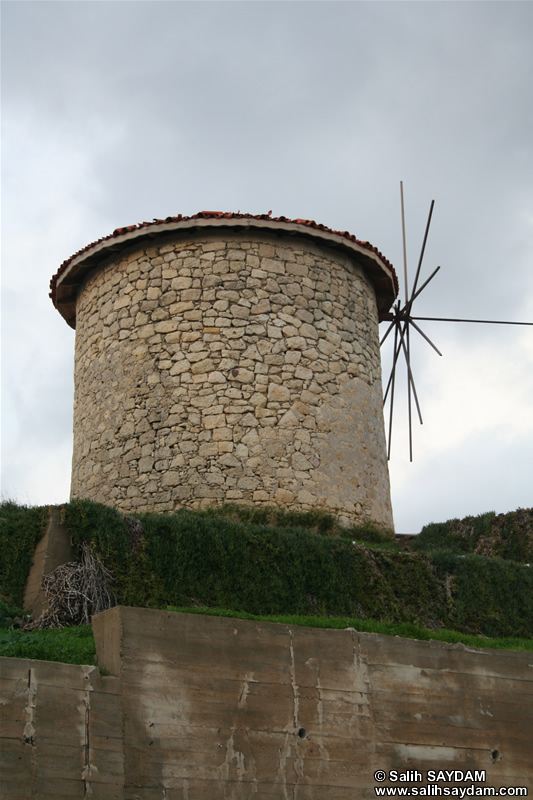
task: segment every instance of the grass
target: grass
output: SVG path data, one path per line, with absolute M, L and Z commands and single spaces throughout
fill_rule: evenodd
M 94 638 L 91 626 L 65 627 L 60 629 L 25 631 L 15 625 L 23 624 L 30 616 L 19 607 L 0 598 L 0 657 L 8 657 L 33 659 L 73 664 L 94 664 L 96 653 Z
M 58 662 L 62 663 L 91 665 L 95 663 L 96 652 L 92 629 L 90 625 L 85 626 L 47 630 L 39 630 L 27 632 L 11 627 L 0 627 L 0 656 Z
M 474 648 L 525 651 L 533 652 L 533 640 L 514 638 L 487 638 L 446 630 L 434 631 L 408 623 L 397 624 L 349 617 L 338 617 L 330 618 L 315 616 L 283 615 L 256 615 L 224 609 L 184 607 L 167 607 L 168 611 L 203 615 L 216 616 L 322 629 L 341 629 L 353 628 L 357 631 L 427 641 L 437 641 L 463 645 Z M 91 665 L 95 664 L 96 650 L 91 626 L 27 632 L 5 625 L 0 627 L 0 656 L 59 662 L 63 663 Z
M 305 512 L 293 511 L 283 507 L 259 506 L 250 506 L 233 503 L 226 503 L 219 506 L 210 507 L 202 511 L 193 512 L 199 517 L 231 520 L 233 522 L 247 525 L 264 526 L 286 530 L 300 529 L 321 535 L 348 540 L 355 540 L 361 543 L 378 545 L 384 549 L 396 550 L 400 549 L 395 540 L 393 531 L 368 520 L 360 524 L 347 527 L 341 526 L 336 518 L 332 514 L 320 509 Z
M 328 629 L 341 629 L 354 628 L 357 632 L 374 633 L 383 635 L 427 641 L 431 640 L 455 644 L 464 644 L 465 646 L 486 649 L 516 650 L 533 652 L 533 640 L 516 637 L 495 638 L 473 635 L 445 629 L 435 631 L 409 623 L 393 623 L 347 617 L 324 617 L 289 615 L 259 615 L 247 614 L 224 609 L 189 607 L 168 607 L 167 611 L 244 619 L 306 627 Z

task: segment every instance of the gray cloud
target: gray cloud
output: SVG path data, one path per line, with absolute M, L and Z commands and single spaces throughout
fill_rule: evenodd
M 402 271 L 398 180 L 405 180 L 410 276 L 414 272 L 431 198 L 437 201 L 425 262 L 425 274 L 441 263 L 442 270 L 418 301 L 418 314 L 533 320 L 532 102 L 531 97 L 533 7 L 530 3 L 308 2 L 44 2 L 3 3 L 3 334 L 3 487 L 41 501 L 61 483 L 64 497 L 68 494 L 73 336 L 46 299 L 48 279 L 71 253 L 116 227 L 170 214 L 190 214 L 206 208 L 308 217 L 371 241 Z M 413 355 L 426 425 L 416 433 L 415 465 L 405 464 L 405 438 L 400 417 L 391 469 L 397 528 L 409 531 L 431 517 L 486 510 L 532 504 L 527 476 L 533 433 L 524 409 L 529 397 L 514 390 L 515 383 L 528 387 L 533 358 L 532 337 L 522 330 L 428 324 L 427 329 L 445 355 L 441 360 L 420 340 Z M 488 392 L 485 372 L 513 383 L 511 394 Z M 481 431 L 471 430 L 480 403 L 495 404 Z M 465 390 L 466 376 L 479 374 L 479 381 Z M 465 424 L 453 405 L 461 395 Z M 486 455 L 491 442 L 498 466 Z M 391 360 L 384 352 L 384 374 Z M 519 365 L 509 377 L 509 364 Z

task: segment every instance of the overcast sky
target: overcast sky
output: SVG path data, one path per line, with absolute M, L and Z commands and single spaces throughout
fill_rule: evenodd
M 62 262 L 81 247 L 123 225 L 206 209 L 304 217 L 370 241 L 394 264 L 403 285 L 399 181 L 404 180 L 409 274 L 413 277 L 431 199 L 436 202 L 423 270 L 426 278 L 438 264 L 443 268 L 415 303 L 416 315 L 533 321 L 533 4 L 529 2 L 237 2 L 23 1 L 2 3 L 2 495 L 29 504 L 59 503 L 68 499 L 72 440 L 74 334 L 48 299 L 49 281 Z M 533 328 L 427 322 L 422 326 L 444 354 L 441 359 L 418 335 L 413 336 L 413 370 L 425 423 L 414 430 L 414 463 L 409 464 L 405 396 L 397 389 L 390 475 L 396 530 L 416 533 L 425 523 L 489 511 L 505 512 L 533 506 Z M 384 383 L 390 368 L 390 343 L 383 353 Z

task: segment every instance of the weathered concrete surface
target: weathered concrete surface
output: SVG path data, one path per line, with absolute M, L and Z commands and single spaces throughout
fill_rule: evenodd
M 67 527 L 61 523 L 60 514 L 60 508 L 52 508 L 46 532 L 36 547 L 30 572 L 26 586 L 24 598 L 24 608 L 29 609 L 33 617 L 37 618 L 47 606 L 47 601 L 43 586 L 43 578 L 52 572 L 59 566 L 72 560 L 73 554 L 70 537 Z
M 533 787 L 533 666 L 531 653 L 475 650 L 459 646 L 344 631 L 322 630 L 230 619 L 117 607 L 93 618 L 99 664 L 114 674 L 101 678 L 98 669 L 19 659 L 0 659 L 0 795 L 3 800 L 75 800 L 89 797 L 104 800 L 231 800 L 354 800 L 374 797 L 374 771 L 420 772 L 423 777 L 427 770 L 485 771 L 485 781 L 475 781 L 477 787 Z M 448 789 L 473 785 L 469 780 L 437 784 Z M 427 781 L 409 780 L 395 785 L 423 787 Z
M 486 770 L 486 786 L 527 786 L 533 782 L 533 670 L 530 653 L 490 651 L 345 631 L 330 631 L 229 619 L 116 607 L 95 618 L 94 625 L 100 660 L 111 671 L 120 666 L 124 719 L 125 797 L 134 800 L 162 797 L 177 798 L 311 798 L 333 800 L 374 797 L 374 770 Z M 105 638 L 110 624 L 115 635 Z
M 101 677 L 98 668 L 91 666 L 79 666 L 24 659 L 2 658 L 0 662 L 0 797 L 4 800 L 75 800 L 89 797 L 100 800 L 122 800 L 124 786 L 121 698 L 118 679 L 114 677 Z

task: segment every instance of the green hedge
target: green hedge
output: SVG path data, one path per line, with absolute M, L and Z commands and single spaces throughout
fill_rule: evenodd
M 2 502 L 0 506 L 0 595 L 16 605 L 22 605 L 26 586 L 35 549 L 39 541 L 45 533 L 49 515 L 49 507 L 34 507 L 20 506 L 12 502 Z
M 141 520 L 154 570 L 162 579 L 166 599 L 171 604 L 179 604 L 191 599 L 203 605 L 232 608 L 258 614 L 292 613 L 303 614 L 309 613 L 351 615 L 364 610 L 368 616 L 377 614 L 392 619 L 405 619 L 402 603 L 409 605 L 411 598 L 407 590 L 399 599 L 390 587 L 386 576 L 394 567 L 399 554 L 376 553 L 372 557 L 365 547 L 356 552 L 350 541 L 316 535 L 299 528 L 289 529 L 239 524 L 224 519 L 212 518 L 185 511 L 175 515 L 141 515 Z M 415 557 L 409 564 L 408 570 L 418 567 L 420 559 Z
M 456 630 L 496 637 L 533 637 L 533 570 L 528 566 L 497 558 L 486 558 L 474 555 L 459 556 L 445 551 L 435 551 L 430 558 L 439 578 L 449 585 L 447 617 L 447 626 Z
M 451 552 L 414 553 L 353 543 L 350 538 L 332 536 L 329 526 L 323 535 L 300 527 L 277 527 L 262 525 L 259 520 L 240 522 L 230 515 L 183 510 L 175 514 L 138 514 L 143 534 L 131 530 L 132 526 L 117 511 L 88 501 L 74 501 L 64 507 L 63 514 L 75 542 L 91 541 L 115 575 L 115 591 L 121 604 L 152 607 L 179 606 L 215 607 L 259 615 L 287 614 L 355 617 L 425 626 L 436 630 L 443 627 L 488 636 L 533 636 L 532 573 L 525 565 L 468 555 L 464 558 Z
M 435 542 L 453 544 L 454 533 L 439 536 L 435 526 L 422 544 L 430 550 L 404 551 L 373 528 L 341 530 L 322 515 L 296 515 L 261 511 L 226 509 L 202 512 L 182 510 L 174 514 L 146 514 L 125 518 L 114 509 L 90 501 L 75 500 L 62 507 L 62 519 L 68 526 L 74 545 L 90 542 L 114 575 L 113 588 L 121 605 L 161 608 L 171 605 L 229 609 L 236 612 L 263 615 L 288 615 L 359 618 L 401 624 L 419 625 L 434 630 L 445 628 L 483 636 L 533 638 L 533 573 L 530 567 L 513 561 L 435 548 Z M 34 548 L 45 529 L 48 508 L 27 509 L 4 503 L 0 535 L 1 593 L 20 606 Z M 488 540 L 486 531 L 494 528 L 494 514 L 466 521 L 474 532 L 467 543 L 467 551 Z M 373 537 L 380 541 L 360 543 Z M 464 535 L 459 546 L 464 549 Z
M 481 555 L 490 555 L 521 562 L 533 564 L 533 509 L 519 509 L 511 513 L 498 515 L 493 519 L 490 542 L 481 542 L 478 551 Z
M 476 516 L 470 516 L 463 519 L 454 519 L 439 523 L 431 523 L 423 527 L 420 533 L 413 541 L 413 548 L 417 550 L 430 551 L 436 549 L 446 549 L 461 554 L 471 553 L 475 550 L 480 538 L 490 534 L 492 522 L 496 515 L 493 511 Z
M 152 560 L 147 552 L 147 543 L 144 537 L 139 540 L 129 530 L 124 517 L 115 509 L 86 500 L 75 500 L 63 506 L 61 516 L 62 520 L 68 527 L 74 547 L 90 542 L 114 576 L 114 590 L 120 603 L 124 605 L 159 608 L 165 602 L 161 579 L 154 571 Z
M 91 541 L 115 576 L 115 589 L 119 602 L 128 605 L 158 607 L 191 603 L 201 606 L 221 607 L 257 614 L 286 614 L 361 615 L 394 621 L 421 621 L 438 614 L 438 584 L 421 556 L 370 549 L 361 545 L 353 546 L 352 540 L 329 535 L 331 526 L 324 526 L 327 536 L 299 527 L 275 527 L 263 525 L 256 521 L 244 523 L 220 514 L 183 510 L 175 514 L 138 514 L 142 527 L 142 539 L 131 534 L 126 520 L 115 510 L 84 500 L 75 500 L 63 508 L 63 516 L 74 542 Z M 297 517 L 289 520 L 295 524 L 302 520 Z M 319 532 L 320 524 L 312 526 Z
M 494 557 L 524 563 L 533 563 L 533 509 L 519 509 L 513 512 L 497 515 L 493 512 L 467 517 L 463 519 L 454 519 L 441 523 L 432 523 L 425 526 L 413 542 L 413 549 L 420 551 L 431 551 L 437 549 L 446 549 L 461 554 L 473 553 L 488 557 Z

